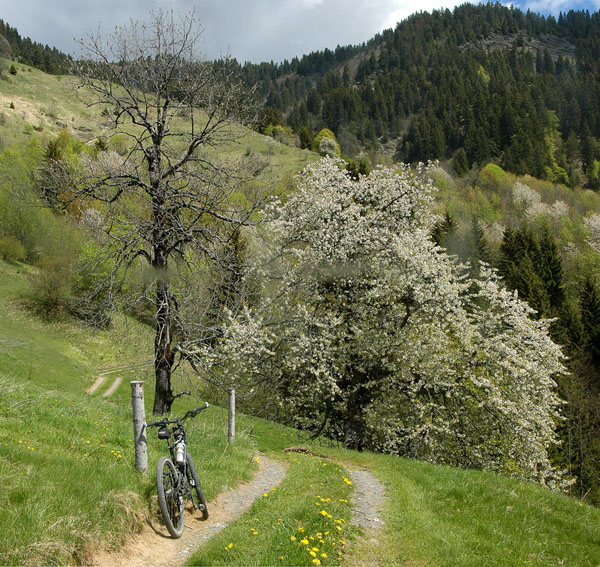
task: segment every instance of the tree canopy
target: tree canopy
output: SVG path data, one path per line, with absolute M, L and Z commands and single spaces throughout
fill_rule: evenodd
M 262 259 L 247 276 L 262 287 L 261 296 L 238 316 L 232 316 L 215 348 L 202 350 L 200 358 L 213 375 L 236 376 L 236 387 L 271 407 L 271 412 L 317 434 L 323 433 L 351 448 L 367 448 L 462 466 L 486 468 L 551 484 L 558 482 L 561 474 L 550 465 L 547 449 L 556 441 L 554 427 L 560 418 L 554 378 L 564 371 L 560 349 L 548 336 L 548 321 L 533 319 L 533 311 L 513 293 L 504 289 L 494 271 L 482 264 L 478 280 L 468 278 L 468 270 L 443 252 L 429 237 L 435 219 L 431 213 L 433 188 L 426 168 L 378 169 L 356 181 L 334 160 L 327 158 L 305 169 L 297 181 L 298 189 L 286 202 L 269 210 L 268 245 L 261 240 Z

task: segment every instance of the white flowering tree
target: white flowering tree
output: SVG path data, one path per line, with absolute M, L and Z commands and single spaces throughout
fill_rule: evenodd
M 269 392 L 261 401 L 274 407 L 302 428 L 337 439 L 350 448 L 366 448 L 468 467 L 487 468 L 551 484 L 560 476 L 549 463 L 547 449 L 555 440 L 554 428 L 560 417 L 553 376 L 563 371 L 561 350 L 549 339 L 546 322 L 530 319 L 531 310 L 512 293 L 503 289 L 493 271 L 483 266 L 478 282 L 467 280 L 464 270 L 429 239 L 433 188 L 425 168 L 379 169 L 355 182 L 335 161 L 327 158 L 309 167 L 298 178 L 298 189 L 285 203 L 270 210 L 269 246 L 261 243 L 262 259 L 250 277 L 262 283 L 262 299 L 231 321 L 217 348 L 199 353 L 212 374 L 233 376 L 238 389 Z

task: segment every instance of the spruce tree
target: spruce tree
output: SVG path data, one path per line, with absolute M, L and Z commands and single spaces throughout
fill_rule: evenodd
M 581 317 L 584 335 L 584 344 L 593 364 L 598 368 L 600 365 L 600 291 L 597 285 L 589 275 L 584 282 L 580 294 L 580 305 Z
M 562 260 L 555 241 L 548 228 L 546 227 L 539 241 L 540 259 L 540 275 L 545 285 L 550 304 L 554 311 L 558 311 L 562 305 L 565 299 L 565 294 L 563 284 L 564 271 L 562 265 Z

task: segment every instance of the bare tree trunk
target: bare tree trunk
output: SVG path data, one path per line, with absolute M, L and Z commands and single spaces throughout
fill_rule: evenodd
M 367 390 L 360 383 L 350 395 L 346 404 L 346 411 L 344 429 L 344 447 L 362 452 L 364 448 L 366 436 L 366 425 L 364 411 L 370 400 L 370 396 Z M 358 381 L 366 380 L 367 377 L 358 372 Z
M 153 414 L 158 415 L 169 413 L 174 399 L 171 383 L 171 372 L 173 364 L 173 352 L 171 348 L 172 334 L 168 283 L 162 278 L 158 281 L 156 297 L 157 302 L 156 311 L 155 361 L 155 377 L 156 381 Z

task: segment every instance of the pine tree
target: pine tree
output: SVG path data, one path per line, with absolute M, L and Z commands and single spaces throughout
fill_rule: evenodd
M 489 248 L 481 223 L 473 216 L 471 230 L 472 245 L 470 257 L 471 265 L 471 272 L 474 277 L 478 277 L 480 270 L 480 262 L 490 263 L 491 259 Z
M 587 351 L 593 363 L 596 367 L 600 366 L 600 291 L 597 285 L 589 275 L 584 282 L 580 294 L 580 305 L 581 317 L 584 334 L 584 343 Z
M 548 228 L 546 227 L 539 241 L 540 259 L 540 275 L 545 285 L 551 306 L 555 312 L 558 312 L 565 299 L 565 293 L 563 285 L 564 271 L 562 265 L 562 261 L 555 241 Z

